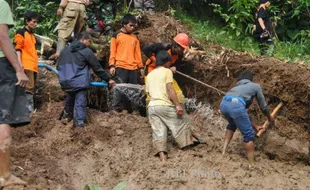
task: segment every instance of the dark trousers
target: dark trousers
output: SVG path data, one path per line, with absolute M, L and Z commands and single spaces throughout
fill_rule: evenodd
M 116 76 L 120 78 L 122 84 L 123 83 L 138 84 L 138 71 L 136 70 L 128 70 L 121 68 L 116 68 Z
M 85 120 L 86 122 L 86 118 L 87 96 L 87 90 L 85 89 L 86 90 L 72 91 L 67 92 L 67 95 L 65 101 L 65 106 L 64 110 L 71 115 L 73 115 L 74 123 L 78 125 L 84 124 Z
M 112 102 L 112 108 L 115 110 L 120 111 L 124 109 L 126 109 L 130 112 L 132 112 L 132 105 L 130 101 L 124 94 L 125 93 L 116 89 L 114 91 L 114 96 Z M 138 71 L 136 70 L 128 70 L 121 68 L 116 68 L 116 75 L 120 80 L 121 84 L 122 83 L 139 84 L 138 77 Z
M 267 38 L 263 38 L 257 37 L 257 40 L 259 44 L 260 54 L 262 55 L 266 55 L 270 54 L 270 57 L 273 53 L 273 49 L 272 51 L 271 48 L 274 44 L 272 39 L 271 37 Z M 272 52 L 267 52 L 270 51 Z

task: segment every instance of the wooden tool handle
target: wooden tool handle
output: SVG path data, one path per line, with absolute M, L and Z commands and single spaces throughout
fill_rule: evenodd
M 212 86 L 205 83 L 194 78 L 179 71 L 176 71 L 176 73 L 177 73 L 196 82 L 201 84 L 202 85 L 203 85 L 216 91 L 221 94 L 225 95 L 226 94 L 225 92 L 218 89 Z
M 268 127 L 269 122 L 267 119 L 263 125 L 263 129 L 262 129 L 257 133 L 257 137 L 260 137 L 263 133 Z M 277 113 L 283 105 L 283 104 L 281 101 L 276 107 L 271 114 L 271 116 L 275 118 L 275 117 Z

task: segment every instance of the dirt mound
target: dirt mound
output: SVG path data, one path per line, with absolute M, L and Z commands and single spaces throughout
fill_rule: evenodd
M 194 130 L 204 135 L 207 141 L 207 145 L 199 145 L 190 150 L 184 151 L 179 150 L 169 134 L 169 161 L 164 164 L 160 163 L 158 158 L 152 156 L 152 133 L 147 118 L 125 112 L 119 114 L 105 113 L 90 109 L 88 113 L 88 126 L 83 129 L 72 129 L 72 123 L 64 126 L 58 119 L 63 107 L 63 101 L 64 93 L 60 90 L 57 78 L 53 73 L 41 72 L 39 78 L 40 83 L 39 96 L 40 107 L 33 116 L 31 125 L 14 130 L 12 151 L 13 173 L 29 182 L 29 186 L 25 188 L 12 187 L 3 189 L 60 189 L 71 190 L 81 189 L 87 184 L 97 183 L 103 189 L 111 189 L 121 182 L 127 182 L 126 190 L 136 189 L 243 189 L 247 188 L 256 189 L 310 189 L 310 168 L 298 161 L 302 157 L 297 157 L 290 162 L 281 162 L 277 158 L 295 157 L 291 153 L 302 155 L 306 153 L 294 152 L 298 146 L 304 146 L 309 140 L 307 129 L 309 121 L 309 101 L 307 80 L 309 75 L 309 70 L 307 66 L 284 64 L 272 58 L 254 57 L 246 54 L 233 52 L 213 45 L 212 49 L 220 53 L 216 56 L 212 56 L 207 52 L 203 52 L 198 42 L 194 44 L 198 48 L 185 56 L 189 60 L 182 65 L 181 71 L 224 91 L 234 86 L 237 73 L 244 69 L 249 69 L 257 73 L 254 80 L 261 83 L 268 102 L 273 109 L 280 101 L 285 103 L 275 128 L 267 133 L 264 138 L 258 140 L 256 156 L 257 164 L 256 168 L 249 170 L 248 168 L 241 136 L 238 132 L 229 146 L 225 157 L 221 155 L 222 139 L 224 133 L 226 122 L 222 117 L 215 115 L 213 110 L 217 108 L 222 96 L 213 91 L 180 76 L 176 76 L 187 97 L 193 97 L 204 102 L 209 102 L 211 106 L 192 104 L 194 112 L 190 116 Z M 182 25 L 170 17 L 160 14 L 150 17 L 151 27 L 141 29 L 139 36 L 142 44 L 165 41 L 169 42 L 176 33 L 187 31 Z M 258 122 L 262 124 L 264 120 L 256 104 L 250 111 Z M 97 105 L 106 105 L 99 101 Z
M 309 189 L 310 185 L 308 180 L 310 169 L 299 163 L 287 162 L 282 162 L 271 160 L 260 151 L 256 152 L 257 168 L 252 170 L 248 169 L 242 142 L 242 137 L 238 133 L 228 149 L 228 154 L 223 158 L 220 153 L 225 125 L 224 121 L 221 117 L 214 115 L 212 109 L 207 106 L 201 107 L 199 113 L 192 115 L 193 125 L 203 134 L 207 137 L 207 144 L 197 146 L 191 150 L 183 151 L 178 149 L 173 139 L 169 135 L 169 161 L 164 165 L 158 159 L 152 155 L 152 144 L 151 129 L 146 118 L 125 113 L 114 115 L 108 112 L 104 113 L 94 110 L 89 110 L 90 122 L 85 129 L 72 129 L 71 124 L 64 125 L 56 119 L 62 108 L 63 103 L 52 103 L 50 111 L 44 106 L 35 114 L 31 125 L 14 130 L 12 153 L 14 167 L 12 172 L 28 181 L 29 185 L 25 190 L 40 189 L 61 189 L 72 190 L 81 189 L 87 184 L 98 184 L 102 190 L 111 189 L 121 182 L 127 182 L 126 190 L 149 189 L 233 189 L 250 187 L 254 189 L 262 188 L 267 189 Z
M 224 91 L 230 90 L 236 83 L 236 77 L 239 72 L 245 70 L 249 70 L 255 73 L 254 82 L 261 84 L 268 104 L 273 109 L 278 103 L 283 102 L 284 106 L 279 114 L 282 117 L 276 127 L 280 134 L 285 136 L 291 139 L 296 138 L 300 140 L 304 140 L 309 141 L 308 129 L 310 108 L 309 85 L 307 81 L 310 76 L 310 67 L 306 65 L 286 64 L 272 58 L 254 57 L 244 54 L 233 52 L 228 50 L 223 52 L 220 56 L 207 59 L 203 62 L 198 63 L 192 60 L 184 64 L 182 71 L 204 82 Z M 202 86 L 191 81 L 178 76 L 179 81 L 184 87 L 187 97 L 195 97 L 201 100 L 209 102 L 217 109 L 221 100 L 221 96 L 216 91 L 202 87 Z M 258 106 L 256 102 L 250 110 L 251 115 L 254 115 L 256 122 L 263 123 L 265 119 L 261 114 Z M 192 67 L 191 70 L 187 68 Z
M 309 126 L 310 118 L 310 95 L 308 80 L 310 77 L 310 67 L 306 65 L 285 63 L 273 58 L 259 57 L 245 53 L 235 52 L 231 50 L 211 44 L 208 46 L 208 50 L 204 51 L 201 44 L 196 40 L 192 38 L 192 49 L 186 52 L 185 57 L 186 60 L 181 67 L 180 71 L 221 90 L 226 91 L 233 87 L 236 83 L 236 77 L 240 71 L 249 70 L 255 73 L 254 81 L 262 85 L 267 102 L 270 106 L 271 110 L 276 107 L 278 103 L 283 102 L 284 106 L 279 114 L 279 119 L 274 129 L 279 135 L 290 140 L 296 139 L 308 146 L 310 138 L 309 134 L 310 130 Z M 149 18 L 153 26 L 140 30 L 139 36 L 142 45 L 154 42 L 169 42 L 177 32 L 188 32 L 188 30 L 179 22 L 168 16 L 162 15 L 157 15 Z M 187 97 L 194 97 L 201 101 L 210 103 L 215 110 L 217 110 L 221 101 L 222 95 L 211 89 L 206 88 L 195 82 L 176 74 L 175 77 L 179 83 Z M 250 108 L 250 112 L 256 122 L 260 124 L 264 124 L 265 118 L 260 112 L 257 102 Z

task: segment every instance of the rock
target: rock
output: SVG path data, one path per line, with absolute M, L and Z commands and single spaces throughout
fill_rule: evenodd
M 291 139 L 293 140 L 286 140 L 286 141 L 282 148 L 289 154 L 290 154 L 296 159 L 303 160 L 308 158 L 309 152 L 309 142 L 301 142 L 295 139 Z
M 281 147 L 285 142 L 286 141 L 286 137 L 283 137 L 279 135 L 274 131 L 270 131 L 270 132 L 267 137 L 265 144 L 265 147 L 268 147 L 268 149 L 277 149 Z
M 295 180 L 299 180 L 300 178 L 298 174 L 295 173 L 290 176 L 290 177 Z
M 309 142 L 305 142 L 294 139 L 291 140 L 281 136 L 276 132 L 274 131 L 270 131 L 268 135 L 264 144 L 264 152 L 272 158 L 277 158 L 281 160 L 289 161 L 296 160 L 307 160 L 309 156 Z
M 116 135 L 119 136 L 123 135 L 124 133 L 124 131 L 119 129 L 116 130 Z
M 105 122 L 103 121 L 101 122 L 100 123 L 100 127 L 109 127 L 111 124 L 109 122 Z

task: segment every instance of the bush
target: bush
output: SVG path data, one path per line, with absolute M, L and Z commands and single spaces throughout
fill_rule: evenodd
M 57 14 L 56 13 L 58 5 L 58 3 L 52 2 L 47 2 L 43 0 L 31 0 L 33 1 L 25 0 L 19 0 L 17 1 L 12 1 L 14 2 L 12 6 L 13 10 L 13 15 L 15 23 L 15 27 L 11 30 L 12 35 L 13 34 L 17 31 L 16 30 L 24 27 L 24 13 L 29 10 L 37 12 L 40 16 L 40 21 L 37 27 L 36 32 L 36 33 L 41 35 L 48 36 L 55 39 L 56 37 L 54 33 L 53 32 L 54 28 L 57 26 L 59 18 L 57 18 Z

